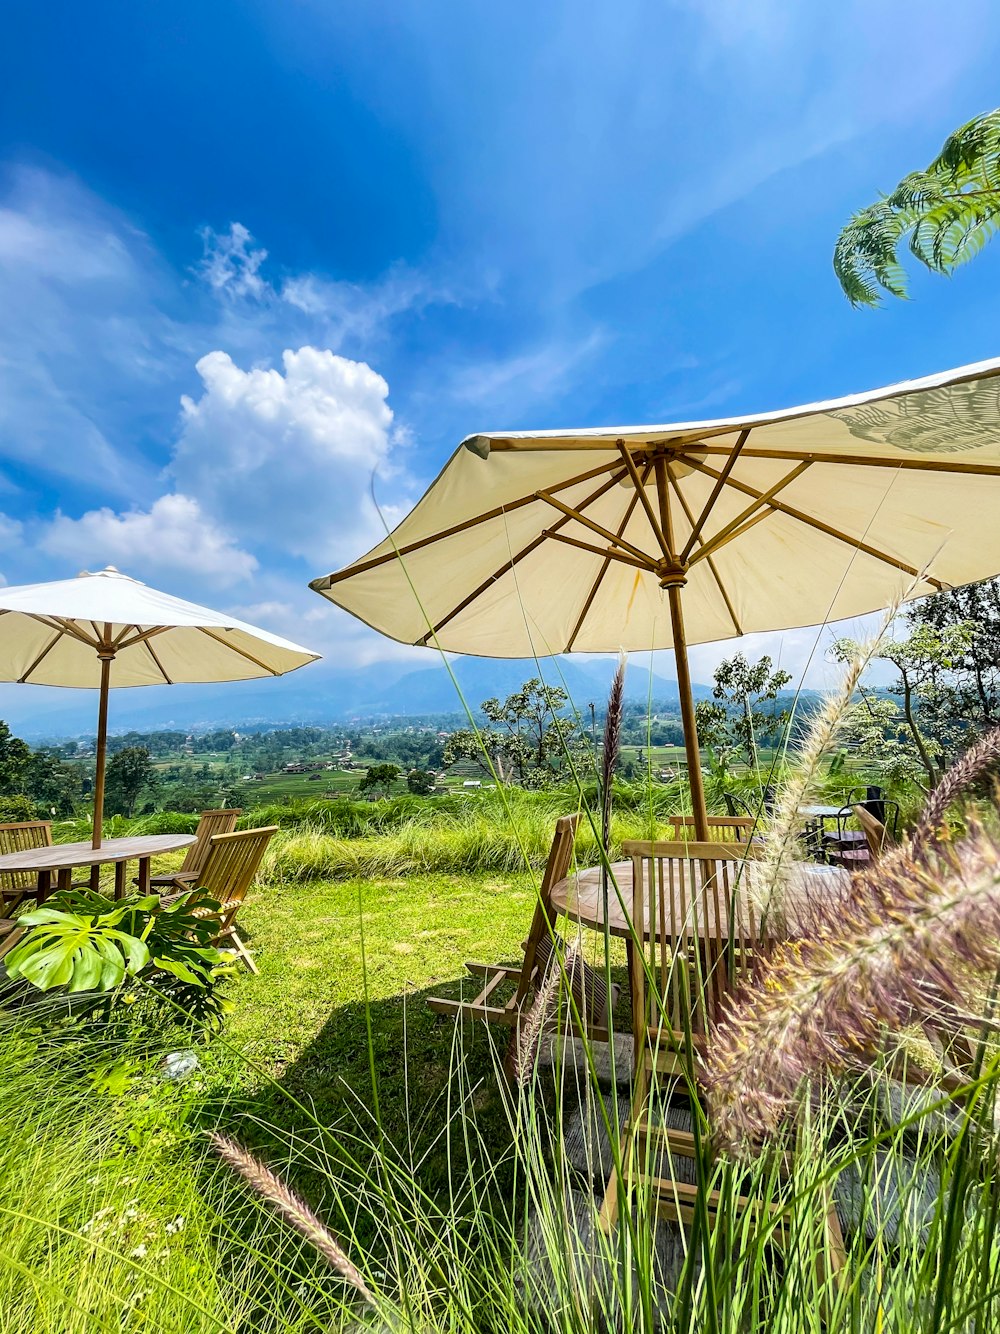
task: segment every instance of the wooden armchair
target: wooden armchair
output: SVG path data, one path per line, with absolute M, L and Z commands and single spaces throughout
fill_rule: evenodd
M 221 948 L 232 948 L 253 974 L 259 971 L 235 926 L 235 919 L 251 886 L 270 839 L 277 831 L 277 825 L 255 829 L 213 835 L 209 841 L 208 853 L 197 881 L 198 894 L 221 905 L 217 913 L 214 909 L 199 910 L 217 916 L 219 925 L 216 942 Z
M 465 967 L 472 976 L 483 980 L 481 988 L 472 1000 L 453 1000 L 437 996 L 428 997 L 427 1004 L 435 1012 L 465 1021 L 480 1020 L 513 1028 L 518 1024 L 526 1001 L 534 992 L 549 965 L 556 942 L 556 919 L 551 900 L 552 889 L 569 874 L 578 818 L 560 817 L 557 823 L 528 935 L 522 945 L 524 956 L 520 966 L 467 961 Z M 589 1030 L 596 1029 L 603 1035 L 616 994 L 609 998 L 604 980 L 579 958 L 570 979 L 574 998 Z M 498 992 L 505 983 L 514 983 L 512 994 L 505 1002 L 499 1003 Z
M 0 824 L 0 855 L 42 847 L 52 846 L 52 825 L 50 821 L 29 821 L 24 822 Z M 4 917 L 16 908 L 26 897 L 34 897 L 38 890 L 38 874 L 30 871 L 0 873 L 0 917 Z
M 641 1198 L 649 1199 L 657 1215 L 687 1225 L 693 1221 L 700 1189 L 696 1167 L 699 1146 L 693 1130 L 673 1128 L 666 1114 L 676 1094 L 683 1105 L 699 1097 L 699 1054 L 709 1049 L 724 998 L 749 970 L 755 953 L 764 943 L 754 904 L 746 883 L 745 860 L 753 852 L 732 842 L 628 842 L 623 847 L 633 866 L 632 1008 L 635 1065 L 632 1107 L 622 1133 L 622 1170 L 609 1179 L 600 1215 L 601 1229 L 609 1233 L 616 1223 L 623 1198 L 626 1204 L 639 1185 Z M 832 1204 L 827 1216 L 828 1266 L 834 1272 L 843 1261 L 843 1241 Z M 760 1209 L 760 1202 L 741 1194 L 727 1202 L 742 1212 Z M 703 1201 L 711 1216 L 724 1207 L 718 1191 L 711 1191 Z
M 734 815 L 730 816 L 720 816 L 710 815 L 707 822 L 713 841 L 745 844 L 750 841 L 757 821 L 751 816 Z M 695 836 L 693 815 L 671 815 L 666 817 L 665 822 L 670 827 L 670 839 L 679 842 L 692 840 Z
M 195 834 L 196 840 L 187 850 L 183 863 L 177 871 L 152 877 L 150 881 L 151 889 L 156 890 L 164 888 L 181 889 L 189 888 L 198 882 L 209 853 L 211 839 L 216 835 L 232 833 L 243 811 L 237 807 L 202 811 Z

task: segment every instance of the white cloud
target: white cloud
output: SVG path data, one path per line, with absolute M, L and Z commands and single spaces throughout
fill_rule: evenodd
M 139 400 L 149 423 L 148 386 L 164 378 L 182 361 L 184 335 L 159 308 L 165 289 L 163 267 L 143 234 L 70 177 L 22 168 L 4 174 L 0 223 L 0 438 L 4 455 L 28 466 L 33 473 L 57 477 L 116 496 L 141 494 L 155 476 L 135 442 L 133 407 Z
M 283 353 L 282 369 L 241 369 L 225 351 L 212 351 L 196 364 L 205 388 L 199 399 L 183 398 L 181 431 L 170 470 L 180 490 L 197 496 L 207 510 L 241 539 L 310 559 L 317 571 L 358 553 L 362 546 L 377 537 L 382 529 L 368 492 L 373 472 L 386 469 L 390 454 L 392 417 L 386 381 L 367 365 L 309 346 Z
M 266 249 L 253 247 L 253 237 L 247 228 L 239 222 L 232 222 L 227 233 L 218 233 L 210 227 L 203 227 L 200 233 L 203 243 L 204 253 L 197 270 L 214 292 L 230 296 L 262 298 L 272 291 L 259 271 L 268 253 Z
M 350 341 L 366 344 L 383 335 L 394 318 L 406 313 L 422 309 L 428 305 L 457 304 L 458 298 L 451 289 L 431 282 L 427 275 L 404 264 L 396 264 L 375 281 L 364 285 L 343 281 L 333 281 L 311 273 L 286 278 L 280 290 L 281 299 L 296 309 L 321 321 L 324 331 L 324 341 L 336 348 Z
M 111 563 L 127 571 L 168 571 L 196 575 L 223 587 L 250 577 L 259 565 L 255 557 L 241 548 L 206 516 L 197 500 L 182 494 L 170 494 L 158 498 L 148 511 L 134 509 L 120 514 L 108 508 L 89 511 L 76 520 L 58 512 L 43 533 L 39 545 L 49 554 L 68 558 L 92 569 Z
M 20 521 L 0 512 L 0 549 L 7 549 L 16 548 L 21 542 L 23 535 L 23 525 Z
M 555 394 L 580 373 L 582 366 L 608 345 L 608 336 L 601 330 L 594 330 L 576 341 L 558 339 L 544 346 L 510 356 L 466 365 L 453 374 L 449 388 L 454 397 L 487 409 L 502 410 L 504 404 L 516 404 L 516 412 L 520 413 L 526 405 Z

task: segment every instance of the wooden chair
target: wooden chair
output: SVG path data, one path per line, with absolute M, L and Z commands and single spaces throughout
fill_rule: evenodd
M 755 826 L 758 822 L 751 816 L 738 815 L 728 816 L 709 815 L 707 823 L 714 842 L 747 844 L 751 840 Z M 694 817 L 690 815 L 671 815 L 666 817 L 665 822 L 670 827 L 670 838 L 675 841 L 687 841 L 694 838 Z
M 895 845 L 894 831 L 898 828 L 899 810 L 897 803 L 882 801 L 878 804 L 887 821 L 881 821 L 871 810 L 870 805 L 861 803 L 842 809 L 838 816 L 836 833 L 827 834 L 824 839 L 824 852 L 830 863 L 852 872 L 862 869 L 878 859 L 886 848 Z M 860 828 L 856 830 L 846 827 L 848 819 L 856 821 Z
M 252 884 L 269 841 L 277 831 L 277 825 L 254 829 L 213 835 L 209 841 L 208 854 L 196 884 L 199 895 L 221 904 L 217 914 L 213 909 L 198 910 L 218 916 L 219 928 L 215 940 L 220 947 L 233 949 L 249 969 L 256 974 L 259 970 L 235 927 L 235 919 Z
M 609 1233 L 617 1221 L 621 1196 L 643 1182 L 657 1215 L 688 1225 L 694 1219 L 699 1190 L 695 1168 L 698 1144 L 693 1130 L 671 1127 L 667 1114 L 671 1095 L 681 1094 L 685 1100 L 698 1099 L 698 1054 L 708 1050 L 724 998 L 749 970 L 754 955 L 764 943 L 761 923 L 745 884 L 745 863 L 755 850 L 730 844 L 693 842 L 629 842 L 623 846 L 633 865 L 632 943 L 635 959 L 632 975 L 634 1082 L 631 1113 L 622 1131 L 622 1174 L 612 1173 L 599 1216 L 602 1230 Z M 827 1217 L 828 1249 L 832 1269 L 840 1268 L 844 1254 L 839 1224 L 831 1204 Z M 751 1211 L 761 1206 L 753 1198 L 741 1195 L 730 1201 L 737 1209 Z M 710 1214 L 719 1212 L 720 1194 L 713 1190 L 704 1201 Z
M 860 825 L 866 839 L 870 860 L 874 862 L 879 860 L 885 850 L 895 845 L 895 841 L 886 825 L 877 819 L 868 808 L 862 805 L 856 805 L 854 809 L 854 815 Z M 890 806 L 896 803 L 885 803 Z
M 52 846 L 52 825 L 50 821 L 29 821 L 24 822 L 0 824 L 0 855 L 36 848 Z M 16 908 L 25 898 L 36 896 L 38 888 L 38 877 L 36 872 L 24 871 L 20 872 L 7 872 L 0 874 L 0 918 Z
M 551 901 L 552 889 L 569 874 L 579 816 L 560 817 L 557 823 L 528 935 L 522 946 L 524 956 L 520 966 L 467 961 L 465 967 L 472 976 L 481 979 L 481 988 L 472 1000 L 455 1000 L 434 996 L 426 998 L 428 1006 L 437 1013 L 465 1021 L 481 1020 L 513 1028 L 517 1026 L 526 1000 L 533 993 L 550 961 L 557 938 L 555 932 L 556 920 Z M 575 999 L 589 1027 L 604 1031 L 616 993 L 609 998 L 603 979 L 579 959 L 571 980 Z M 505 983 L 514 983 L 513 993 L 502 1005 L 497 994 Z
M 196 841 L 187 850 L 183 863 L 177 871 L 152 877 L 150 881 L 151 889 L 156 890 L 163 888 L 186 889 L 197 883 L 208 857 L 211 839 L 218 834 L 227 834 L 234 831 L 242 810 L 237 807 L 202 811 L 195 835 Z

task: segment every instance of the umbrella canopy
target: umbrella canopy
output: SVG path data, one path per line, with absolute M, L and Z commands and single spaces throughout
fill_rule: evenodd
M 1000 570 L 1000 359 L 846 398 L 752 416 L 653 426 L 478 434 L 464 440 L 421 501 L 386 540 L 346 569 L 314 581 L 311 587 L 375 628 L 400 641 L 471 654 L 503 657 L 674 647 L 696 817 L 704 807 L 685 646 L 873 612 L 906 587 L 913 597 L 991 576 Z
M 85 572 L 73 579 L 0 589 L 0 680 L 64 687 L 93 687 L 101 689 L 95 786 L 94 847 L 100 847 L 103 802 L 108 690 L 112 687 L 218 682 L 278 676 L 317 659 L 319 655 L 286 640 L 225 615 L 157 591 L 109 567 L 98 573 Z

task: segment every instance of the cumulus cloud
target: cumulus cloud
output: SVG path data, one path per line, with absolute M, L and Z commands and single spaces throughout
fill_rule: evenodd
M 109 508 L 92 510 L 75 519 L 58 512 L 41 536 L 40 545 L 44 551 L 97 569 L 111 562 L 127 572 L 153 572 L 163 570 L 191 574 L 225 587 L 251 576 L 259 564 L 253 555 L 239 547 L 230 536 L 210 521 L 195 498 L 181 494 L 168 494 L 157 499 L 147 512 L 137 508 L 120 514 Z
M 239 539 L 308 558 L 319 570 L 332 561 L 353 555 L 382 530 L 368 493 L 372 472 L 387 468 L 392 441 L 392 418 L 386 381 L 367 365 L 308 345 L 282 355 L 282 369 L 257 367 L 243 370 L 221 349 L 205 355 L 196 365 L 204 387 L 200 398 L 183 397 L 181 431 L 170 470 L 182 492 L 195 495 L 206 509 Z

